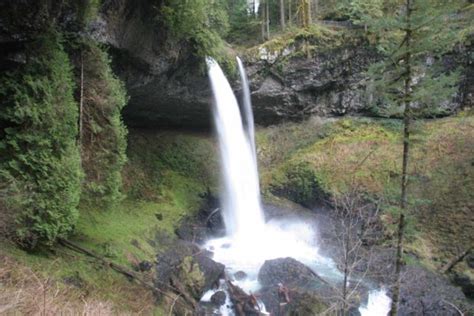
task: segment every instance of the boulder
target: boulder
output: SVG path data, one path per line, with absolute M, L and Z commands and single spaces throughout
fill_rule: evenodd
M 297 288 L 291 288 L 289 292 L 290 302 L 284 306 L 280 306 L 280 304 L 277 285 L 270 287 L 264 287 L 259 292 L 259 296 L 265 305 L 268 312 L 272 315 L 319 315 L 326 311 L 331 304 L 331 298 L 328 296 L 322 296 L 319 292 L 308 289 Z
M 164 252 L 157 256 L 157 260 L 155 284 L 158 288 L 168 289 L 170 285 L 183 291 L 198 300 L 201 298 L 205 291 L 213 287 L 218 284 L 219 279 L 223 277 L 225 266 L 212 260 L 209 252 L 200 250 L 198 246 L 192 243 L 184 241 L 177 241 Z
M 466 274 L 459 273 L 455 273 L 453 277 L 453 281 L 456 285 L 460 286 L 463 292 L 466 296 L 467 297 L 471 299 L 474 299 L 474 280 L 471 278 Z
M 462 291 L 458 288 L 451 285 L 447 279 L 441 276 L 417 266 L 407 266 L 402 272 L 399 311 L 399 315 L 416 315 L 451 316 L 459 315 L 459 312 L 451 305 L 453 304 L 463 311 L 465 315 L 469 315 L 474 311 L 474 307 L 466 299 Z
M 217 307 L 219 307 L 225 304 L 226 300 L 226 293 L 223 291 L 218 291 L 212 295 L 211 298 L 211 303 L 215 305 Z
M 261 285 L 265 287 L 274 287 L 281 283 L 287 286 L 292 286 L 305 287 L 311 284 L 320 284 L 324 282 L 321 278 L 307 266 L 293 258 L 288 257 L 286 258 L 281 258 L 265 261 L 258 274 L 258 279 Z
M 141 261 L 138 265 L 138 270 L 142 272 L 150 271 L 152 269 L 153 265 L 151 262 L 144 260 L 145 261 Z
M 237 281 L 245 279 L 247 276 L 247 274 L 243 271 L 239 271 L 235 273 L 234 276 L 235 280 L 239 280 Z

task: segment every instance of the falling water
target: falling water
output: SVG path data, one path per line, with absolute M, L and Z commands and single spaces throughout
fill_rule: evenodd
M 262 231 L 264 224 L 264 219 L 260 201 L 258 175 L 254 155 L 253 143 L 244 131 L 242 120 L 238 104 L 231 87 L 219 65 L 212 59 L 208 59 L 209 75 L 214 96 L 214 119 L 218 137 L 223 175 L 223 191 L 222 198 L 224 220 L 227 234 L 237 239 L 253 238 L 252 233 Z
M 256 155 L 255 136 L 254 120 L 253 113 L 251 105 L 250 91 L 247 76 L 241 58 L 237 57 L 238 66 L 242 84 L 243 98 L 243 105 L 248 136 L 253 152 L 254 159 L 256 164 L 257 159 Z
M 242 62 L 238 60 L 244 91 L 244 112 L 246 116 L 247 132 L 245 130 L 238 104 L 231 87 L 221 69 L 215 60 L 208 58 L 209 75 L 214 96 L 214 118 L 220 150 L 223 186 L 222 199 L 223 216 L 227 233 L 225 237 L 208 240 L 203 247 L 214 252 L 213 260 L 223 263 L 230 274 L 240 271 L 247 273 L 247 278 L 234 282 L 248 292 L 258 290 L 260 286 L 257 278 L 258 272 L 265 260 L 288 257 L 292 257 L 310 267 L 326 280 L 341 280 L 342 275 L 332 260 L 319 255 L 314 228 L 310 223 L 285 219 L 272 221 L 265 223 L 261 205 L 254 139 L 253 117 L 250 100 L 250 94 Z M 384 315 L 390 300 L 385 294 L 385 290 L 371 292 L 367 306 L 360 309 L 362 315 Z M 203 297 L 204 301 L 208 299 L 212 291 Z

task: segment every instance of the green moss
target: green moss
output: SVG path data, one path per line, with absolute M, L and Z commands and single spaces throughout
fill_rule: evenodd
M 274 194 L 285 197 L 294 202 L 307 206 L 312 206 L 314 203 L 323 201 L 325 197 L 323 192 L 320 187 L 319 180 L 314 170 L 309 163 L 303 162 L 293 164 L 291 163 L 283 165 L 282 172 L 275 175 L 270 188 L 270 191 Z
M 187 286 L 191 293 L 194 297 L 199 298 L 201 290 L 205 284 L 205 280 L 204 275 L 201 271 L 198 264 L 194 262 L 193 256 L 186 256 L 183 260 L 179 267 L 179 271 L 178 276 L 180 281 L 186 286 Z
M 217 190 L 218 168 L 216 147 L 207 136 L 200 135 L 182 134 L 170 132 L 156 132 L 131 131 L 129 139 L 129 147 L 128 152 L 129 162 L 125 169 L 124 178 L 126 190 L 129 195 L 137 198 L 157 201 L 161 196 L 165 196 L 169 188 L 174 191 L 174 185 L 184 188 L 189 187 L 190 192 L 197 195 L 201 192 Z
M 262 44 L 247 50 L 245 54 L 248 59 L 258 59 L 262 50 L 264 50 L 269 54 L 285 58 L 278 61 L 283 64 L 287 58 L 306 56 L 310 55 L 316 51 L 320 52 L 330 48 L 338 47 L 343 43 L 341 40 L 341 35 L 339 32 L 319 24 L 314 24 L 309 28 L 292 28 L 283 34 L 275 37 L 268 41 Z M 288 56 L 283 56 L 283 52 L 287 50 L 291 51 Z

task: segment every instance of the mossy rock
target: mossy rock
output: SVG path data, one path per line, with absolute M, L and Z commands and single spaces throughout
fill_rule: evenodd
M 199 297 L 205 284 L 205 278 L 203 273 L 200 269 L 198 264 L 194 261 L 192 256 L 186 256 L 183 260 L 179 267 L 178 276 L 179 279 L 188 290 L 193 297 Z
M 171 279 L 173 283 L 180 283 L 172 286 L 183 288 L 191 296 L 198 300 L 201 298 L 205 291 L 211 288 L 223 277 L 225 266 L 212 260 L 208 257 L 208 253 L 201 251 L 197 245 L 189 242 L 181 241 L 176 241 L 168 250 L 158 255 L 157 260 L 157 273 L 155 283 L 157 287 L 165 289 L 168 287 L 166 285 Z
M 321 187 L 315 171 L 308 162 L 297 162 L 295 163 L 290 163 L 284 166 L 282 172 L 275 175 L 274 179 L 275 181 L 271 184 L 270 189 L 271 193 L 283 197 L 307 207 L 310 207 L 323 202 L 327 197 L 327 195 Z

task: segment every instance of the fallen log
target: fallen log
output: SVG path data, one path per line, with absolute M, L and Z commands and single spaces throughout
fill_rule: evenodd
M 470 247 L 468 248 L 462 252 L 461 252 L 445 265 L 440 269 L 440 272 L 443 274 L 448 272 L 458 263 L 462 260 L 463 260 L 466 255 L 471 251 L 472 247 Z
M 156 295 L 160 294 L 169 298 L 173 300 L 175 304 L 181 302 L 176 302 L 176 298 L 157 288 L 151 284 L 142 279 L 134 272 L 122 266 L 110 261 L 91 251 L 78 245 L 71 242 L 65 239 L 58 239 L 59 244 L 72 250 L 86 255 L 95 259 L 103 263 L 104 265 L 109 267 L 113 270 L 133 280 L 152 291 Z M 192 306 L 192 310 L 196 308 L 196 304 L 195 300 L 191 298 L 185 293 L 184 293 L 179 289 L 163 283 L 167 287 L 173 292 L 183 297 Z M 180 304 L 184 307 L 191 310 L 186 304 Z

